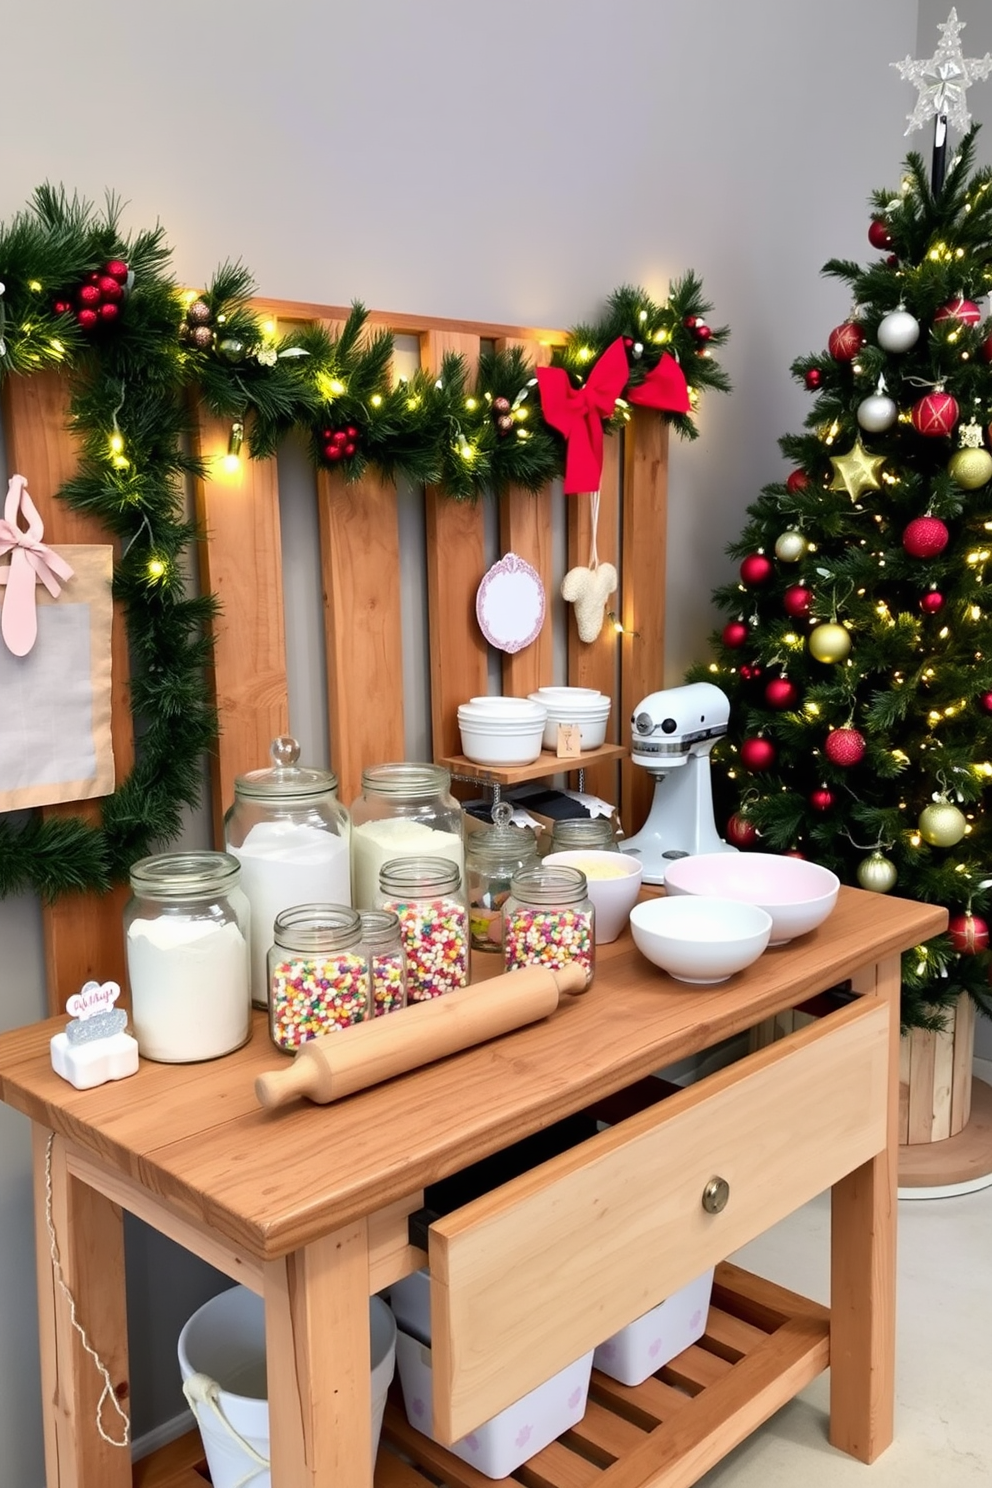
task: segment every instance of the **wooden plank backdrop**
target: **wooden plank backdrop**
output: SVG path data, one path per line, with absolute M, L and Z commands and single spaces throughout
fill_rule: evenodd
M 211 762 L 213 828 L 218 845 L 235 775 L 267 764 L 270 740 L 290 727 L 277 461 L 245 461 L 236 475 L 223 469 L 230 424 L 194 407 L 194 448 L 208 466 L 193 495 L 206 540 L 200 545 L 201 583 L 219 598 L 212 680 L 222 732 Z M 316 475 L 331 760 L 345 803 L 359 794 L 362 765 L 404 757 L 403 654 L 400 577 L 403 564 L 394 487 L 372 478 L 349 486 L 336 471 Z M 554 655 L 567 652 L 567 682 L 596 687 L 614 698 L 608 739 L 624 742 L 631 712 L 641 697 L 663 685 L 664 583 L 668 430 L 659 416 L 638 409 L 622 434 L 606 440 L 598 544 L 600 559 L 617 565 L 621 589 L 610 601 L 625 630 L 621 635 L 609 623 L 591 646 L 579 642 L 570 607 L 566 607 L 567 643 L 555 644 L 553 605 L 541 637 L 529 650 L 502 658 L 502 691 L 519 696 L 554 680 Z M 483 503 L 454 503 L 429 488 L 425 494 L 432 748 L 435 759 L 459 752 L 456 706 L 488 688 L 488 649 L 475 620 L 475 593 L 487 565 Z M 76 468 L 75 442 L 66 422 L 66 380 L 53 372 L 5 383 L 3 408 L 10 468 L 26 475 L 51 542 L 108 541 L 99 525 L 52 500 L 55 490 Z M 89 975 L 125 980 L 121 915 L 127 889 L 100 898 L 71 896 L 43 909 L 50 1006 L 56 1012 Z M 368 327 L 417 338 L 422 368 L 437 372 L 446 351 L 461 352 L 475 371 L 481 343 L 522 347 L 532 362 L 546 364 L 563 331 L 373 312 Z M 515 551 L 539 570 L 551 600 L 555 542 L 552 492 L 512 490 L 499 504 L 500 551 Z M 626 831 L 636 831 L 645 817 L 652 784 L 643 772 L 605 762 L 589 770 L 585 787 L 618 803 Z M 133 760 L 124 617 L 117 614 L 114 635 L 114 742 L 118 781 L 126 776 Z M 570 566 L 589 562 L 590 501 L 583 496 L 566 498 L 560 540 Z M 255 308 L 284 324 L 319 319 L 334 333 L 348 316 L 344 307 L 266 300 Z M 93 804 L 52 809 L 93 813 Z

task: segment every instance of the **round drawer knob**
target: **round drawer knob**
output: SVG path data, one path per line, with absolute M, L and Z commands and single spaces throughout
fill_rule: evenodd
M 704 1188 L 702 1195 L 702 1205 L 705 1211 L 712 1214 L 722 1213 L 729 1199 L 730 1189 L 729 1184 L 723 1177 L 715 1176 L 708 1181 Z

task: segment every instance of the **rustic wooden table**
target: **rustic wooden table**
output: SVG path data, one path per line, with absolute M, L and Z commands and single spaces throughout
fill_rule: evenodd
M 830 1363 L 832 1442 L 868 1462 L 892 1439 L 899 953 L 944 928 L 943 910 L 842 888 L 836 912 L 819 931 L 775 950 L 722 986 L 688 989 L 643 961 L 627 936 L 601 950 L 595 986 L 549 1019 L 330 1106 L 261 1111 L 253 1093 L 254 1076 L 277 1063 L 259 1015 L 251 1043 L 228 1058 L 197 1066 L 142 1065 L 136 1077 L 79 1093 L 52 1073 L 47 1042 L 63 1020 L 33 1025 L 0 1037 L 0 1097 L 32 1119 L 35 1135 L 39 1286 L 48 1488 L 131 1488 L 130 1455 L 103 1442 L 94 1425 L 101 1382 L 70 1323 L 67 1302 L 54 1280 L 44 1213 L 48 1186 L 64 1281 L 121 1397 L 128 1393 L 122 1208 L 131 1212 L 265 1297 L 273 1488 L 370 1488 L 368 1296 L 426 1261 L 407 1241 L 406 1215 L 420 1205 L 423 1186 L 848 978 L 860 996 L 838 1012 L 694 1085 L 450 1216 L 433 1229 L 436 1418 L 456 1437 L 593 1343 L 604 1318 L 617 1327 L 829 1185 L 833 1188 L 831 1312 L 728 1267 L 719 1272 L 709 1347 L 698 1378 L 679 1389 L 653 1378 L 641 1394 L 600 1380 L 590 1401 L 586 1437 L 545 1449 L 535 1482 L 623 1488 L 689 1484 Z M 392 1410 L 385 1435 L 443 1482 L 477 1488 L 485 1479 L 415 1433 Z M 384 1446 L 375 1474 L 376 1488 L 429 1481 Z M 729 1179 L 732 1200 L 720 1215 L 703 1213 L 699 1193 L 714 1172 Z M 506 1270 L 530 1295 L 529 1322 L 507 1324 Z M 203 1483 L 199 1476 L 166 1478 L 145 1461 L 134 1481 Z M 472 1346 L 458 1347 L 470 1298 L 477 1297 Z M 494 1245 L 516 1245 L 511 1263 Z

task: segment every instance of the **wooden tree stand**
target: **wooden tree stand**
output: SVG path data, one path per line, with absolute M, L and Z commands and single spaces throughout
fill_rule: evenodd
M 899 1185 L 902 1197 L 925 1197 L 969 1191 L 992 1184 L 992 1087 L 972 1077 L 976 1010 L 969 996 L 962 995 L 948 1017 L 946 1030 L 936 1033 L 915 1029 L 902 1037 L 900 1057 L 900 1134 Z

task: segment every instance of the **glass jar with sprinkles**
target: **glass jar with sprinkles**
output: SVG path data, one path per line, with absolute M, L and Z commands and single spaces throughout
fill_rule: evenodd
M 619 851 L 613 824 L 609 817 L 573 818 L 555 821 L 552 830 L 550 852 L 589 850 L 608 851 Z
M 577 961 L 586 967 L 591 978 L 594 968 L 594 909 L 589 897 L 586 877 L 579 869 L 565 865 L 545 865 L 525 868 L 514 875 L 509 896 L 503 907 L 504 958 L 507 971 L 534 964 L 557 970 L 570 961 Z
M 372 1011 L 375 1018 L 407 1006 L 407 984 L 406 959 L 398 915 L 391 911 L 375 910 L 361 913 L 364 946 L 369 959 L 372 994 Z
M 407 987 L 409 1002 L 424 1001 L 469 984 L 469 919 L 460 866 L 444 858 L 410 856 L 391 859 L 380 868 L 378 907 L 398 915 L 407 962 Z
M 270 1038 L 278 1049 L 292 1052 L 312 1038 L 363 1022 L 371 1016 L 371 995 L 368 957 L 364 944 L 360 913 L 346 906 L 330 904 L 307 904 L 290 907 L 275 916 L 274 943 L 268 953 Z

